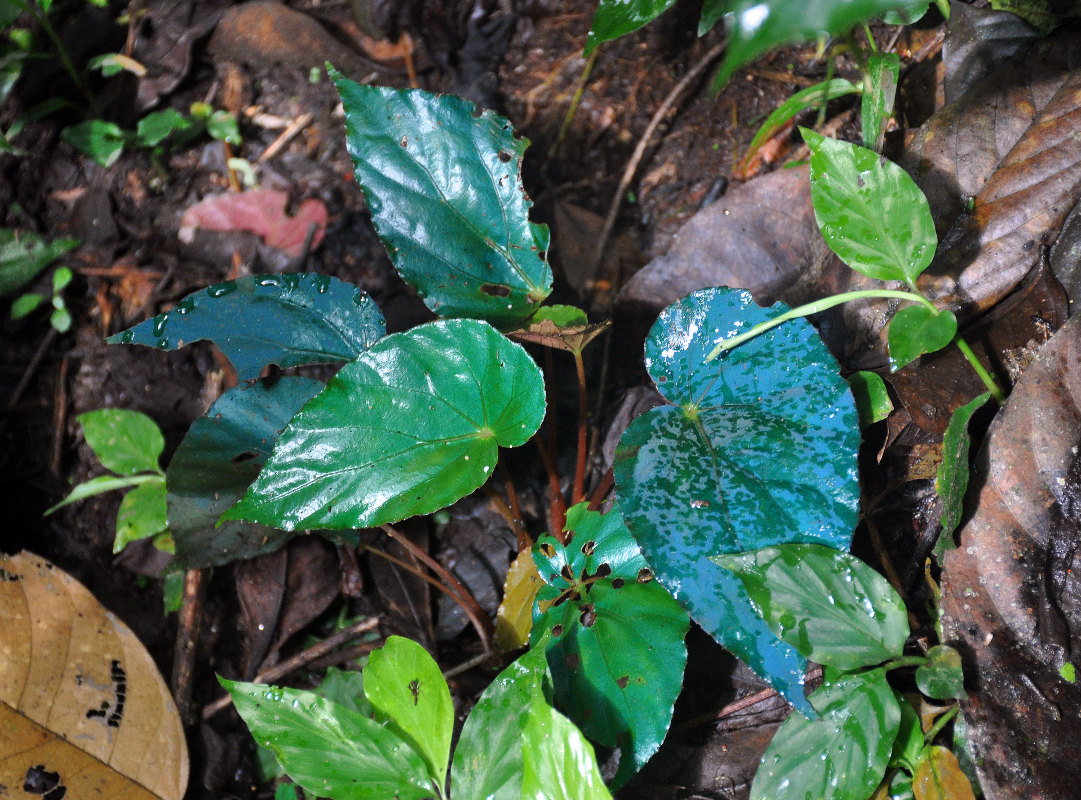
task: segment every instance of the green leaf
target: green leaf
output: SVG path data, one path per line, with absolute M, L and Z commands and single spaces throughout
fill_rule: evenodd
M 791 714 L 778 731 L 763 755 L 750 792 L 750 800 L 851 800 L 869 797 L 883 777 L 899 727 L 901 711 L 882 669 L 834 677 L 811 695 L 810 701 L 821 717 L 812 721 L 798 714 Z
M 156 535 L 166 529 L 166 488 L 165 479 L 160 476 L 154 476 L 154 480 L 138 485 L 126 494 L 121 501 L 118 512 L 116 526 L 116 534 L 113 546 L 113 553 L 119 553 L 131 542 Z
M 527 652 L 503 670 L 482 694 L 465 722 L 453 756 L 451 787 L 454 798 L 485 798 L 489 800 L 520 800 L 522 796 L 523 750 L 521 743 L 529 718 L 530 707 L 539 698 L 543 701 L 543 689 L 547 674 L 544 646 L 539 646 Z
M 191 124 L 190 120 L 178 111 L 170 107 L 159 111 L 151 112 L 138 121 L 136 132 L 136 144 L 142 147 L 154 147 L 162 142 L 176 131 Z
M 235 146 L 242 144 L 243 140 L 239 132 L 237 119 L 235 114 L 224 110 L 217 110 L 210 115 L 206 122 L 206 132 L 213 138 Z
M 120 475 L 134 475 L 141 472 L 161 472 L 158 460 L 164 448 L 164 441 L 159 427 L 150 417 L 137 411 L 115 408 L 107 408 L 81 414 L 77 418 L 83 428 L 84 438 L 103 466 Z
M 926 197 L 902 168 L 871 150 L 849 143 L 823 137 L 803 127 L 801 132 L 811 151 L 810 167 L 812 200 L 818 225 L 829 247 L 851 268 L 869 277 L 885 281 L 901 281 L 911 286 L 932 260 L 937 246 L 937 236 Z
M 360 85 L 329 70 L 341 96 L 346 116 L 348 149 L 354 161 L 356 179 L 364 191 L 377 230 L 399 272 L 439 316 L 482 318 L 500 327 L 511 327 L 531 314 L 552 289 L 552 272 L 545 258 L 550 236 L 546 227 L 529 223 L 529 203 L 519 175 L 526 142 L 515 138 L 509 122 L 489 110 L 476 115 L 474 104 L 456 96 Z
M 940 560 L 946 551 L 956 546 L 953 536 L 962 521 L 964 510 L 964 501 L 969 479 L 969 453 L 971 440 L 968 434 L 968 426 L 972 416 L 990 400 L 990 393 L 985 393 L 955 410 L 951 417 L 943 437 L 943 457 L 938 469 L 935 484 L 936 492 L 942 501 L 943 507 L 940 530 L 933 551 L 936 558 Z
M 225 513 L 223 519 L 245 519 L 289 530 L 313 527 L 348 529 L 374 526 L 441 509 L 484 484 L 495 465 L 499 448 L 523 445 L 539 428 L 546 406 L 541 371 L 520 346 L 506 339 L 487 323 L 473 320 L 444 320 L 386 337 L 346 366 L 294 418 L 282 434 L 269 461 L 239 504 Z
M 674 4 L 676 0 L 600 0 L 589 30 L 584 55 L 589 56 L 598 45 L 636 30 L 653 20 Z
M 768 51 L 777 47 L 827 36 L 847 33 L 854 27 L 893 11 L 915 16 L 915 9 L 926 8 L 926 0 L 764 0 L 734 0 L 724 8 L 729 30 L 729 40 L 726 58 L 714 85 L 724 84 L 737 69 Z
M 861 426 L 866 427 L 887 418 L 893 409 L 893 405 L 886 386 L 881 376 L 876 373 L 868 371 L 859 371 L 846 378 L 852 390 L 859 415 Z
M 801 112 L 809 108 L 822 105 L 835 98 L 861 92 L 861 88 L 845 79 L 831 79 L 800 90 L 787 99 L 767 117 L 751 141 L 741 161 L 741 166 L 745 168 L 760 148 L 788 122 Z
M 185 297 L 173 309 L 107 339 L 108 343 L 139 344 L 172 351 L 198 340 L 211 340 L 236 367 L 240 380 L 253 380 L 268 363 L 286 367 L 352 360 L 386 333 L 383 317 L 369 296 L 359 288 L 331 277 L 307 272 L 252 276 L 215 285 Z
M 713 561 L 736 572 L 757 609 L 772 630 L 805 657 L 818 663 L 847 671 L 873 665 L 901 655 L 910 631 L 904 601 L 880 574 L 851 554 L 817 544 L 793 543 L 768 547 L 750 552 L 716 556 Z
M 29 292 L 18 297 L 11 305 L 10 314 L 12 320 L 17 320 L 22 319 L 30 315 L 42 305 L 46 299 L 44 295 L 36 292 Z
M 53 290 L 54 294 L 58 294 L 64 290 L 70 284 L 74 277 L 72 270 L 66 267 L 60 267 L 53 272 L 52 279 Z M 53 300 L 55 306 L 57 299 L 55 296 Z
M 957 321 L 952 312 L 945 310 L 935 313 L 922 304 L 903 307 L 890 321 L 888 333 L 888 344 L 890 356 L 890 368 L 894 373 L 924 354 L 935 352 L 944 348 L 952 342 L 957 330 Z
M 806 710 L 802 689 L 804 661 L 790 646 L 778 641 L 753 608 L 738 578 L 708 559 L 717 553 L 743 551 L 787 541 L 812 541 L 847 549 L 856 523 L 859 496 L 856 459 L 860 438 L 855 404 L 835 362 L 812 327 L 803 319 L 789 321 L 707 363 L 706 358 L 717 342 L 785 311 L 781 304 L 762 310 L 746 292 L 722 288 L 699 291 L 666 308 L 646 341 L 646 365 L 656 385 L 672 404 L 639 415 L 622 435 L 614 465 L 617 493 L 625 521 L 660 580 L 705 630 L 785 694 L 789 701 Z
M 377 714 L 381 716 L 388 728 L 409 744 L 425 760 L 430 777 L 437 786 L 445 785 L 454 723 L 454 709 L 448 686 L 437 664 L 422 646 L 408 639 L 391 635 L 383 647 L 372 652 L 364 672 L 365 693 Z
M 959 652 L 948 645 L 938 645 L 931 648 L 927 653 L 928 662 L 916 669 L 915 678 L 917 686 L 923 694 L 933 699 L 961 699 L 964 695 L 964 680 L 962 660 Z
M 364 684 L 363 671 L 340 669 L 333 667 L 328 667 L 322 681 L 316 690 L 319 694 L 327 699 L 366 716 L 372 716 L 373 709 L 364 692 Z
M 33 233 L 6 228 L 0 228 L 0 298 L 18 290 L 39 274 L 47 266 L 62 255 L 79 246 L 80 241 L 72 238 L 58 238 L 48 242 L 41 237 Z
M 864 87 L 861 100 L 861 125 L 864 147 L 875 152 L 881 151 L 887 123 L 893 112 L 895 98 L 900 68 L 900 60 L 898 54 L 875 52 L 868 57 Z
M 66 307 L 61 303 L 59 307 L 54 308 L 50 316 L 50 325 L 60 333 L 67 333 L 70 329 L 73 321 L 70 313 Z
M 593 747 L 571 721 L 559 713 L 541 699 L 535 698 L 530 707 L 521 742 L 523 751 L 521 797 L 526 800 L 611 800 L 611 796 L 599 771 Z
M 306 691 L 231 681 L 218 677 L 221 684 L 231 694 L 235 708 L 248 726 L 256 741 L 271 750 L 290 778 L 312 795 L 340 800 L 386 800 L 389 796 L 402 800 L 422 800 L 438 796 L 428 777 L 423 758 L 390 730 L 371 719 Z
M 96 477 L 75 486 L 71 493 L 60 502 L 45 511 L 43 515 L 50 515 L 60 508 L 106 492 L 133 487 L 146 483 L 160 480 L 160 476 L 156 474 L 144 474 L 127 477 L 118 477 L 110 475 Z
M 116 124 L 98 119 L 93 119 L 62 129 L 60 139 L 88 156 L 103 167 L 108 167 L 114 164 L 121 154 L 128 138 L 128 134 Z
M 221 515 L 242 497 L 269 457 L 278 434 L 302 406 L 323 388 L 322 382 L 306 377 L 284 376 L 273 382 L 257 382 L 249 387 L 237 387 L 223 394 L 211 407 L 206 415 L 194 422 L 173 457 L 166 472 L 168 521 L 175 542 L 177 563 L 187 569 L 219 565 L 276 550 L 292 537 L 289 533 L 259 525 L 235 521 L 215 527 Z
M 902 768 L 910 773 L 914 771 L 925 745 L 924 738 L 919 715 L 916 710 L 900 693 L 895 691 L 895 695 L 900 711 L 900 718 L 899 729 L 893 745 L 889 762 L 890 766 Z
M 686 614 L 665 588 L 656 581 L 616 507 L 604 515 L 589 510 L 583 502 L 567 510 L 565 546 L 549 535 L 539 538 L 532 553 L 544 584 L 538 593 L 531 638 L 535 647 L 545 630 L 551 632 L 546 654 L 553 678 L 556 702 L 594 742 L 621 749 L 620 765 L 611 785 L 617 789 L 646 763 L 663 742 L 682 683 L 686 657 L 684 638 L 690 625 Z

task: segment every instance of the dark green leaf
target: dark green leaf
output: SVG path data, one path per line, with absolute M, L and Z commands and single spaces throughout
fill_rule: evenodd
M 915 2 L 909 3 L 906 8 L 888 11 L 882 15 L 881 20 L 890 25 L 911 25 L 921 20 L 926 13 L 930 5 L 930 0 L 915 0 Z
M 785 45 L 814 39 L 822 35 L 833 35 L 846 33 L 854 27 L 894 10 L 915 19 L 920 8 L 926 9 L 927 0 L 764 0 L 735 0 L 724 8 L 729 26 L 729 44 L 725 62 L 717 78 L 717 83 L 723 83 L 739 68 L 771 49 Z
M 951 417 L 943 437 L 943 454 L 936 478 L 935 489 L 943 504 L 941 526 L 933 553 L 940 560 L 945 552 L 956 546 L 952 536 L 962 521 L 964 509 L 964 501 L 969 479 L 969 453 L 971 441 L 968 432 L 968 425 L 975 412 L 984 406 L 990 398 L 990 393 L 985 393 L 955 410 Z
M 48 242 L 33 233 L 6 228 L 0 228 L 0 298 L 19 289 L 35 277 L 53 261 L 65 253 L 80 245 L 80 240 L 69 238 L 58 238 Z
M 584 53 L 587 57 L 600 44 L 636 30 L 653 20 L 674 4 L 676 0 L 600 0 L 590 28 Z
M 817 544 L 794 543 L 773 546 L 750 552 L 717 556 L 713 560 L 737 573 L 753 603 L 772 630 L 809 660 L 846 671 L 873 665 L 901 655 L 910 631 L 904 601 L 880 574 L 851 554 Z
M 473 104 L 456 96 L 360 85 L 331 70 L 346 113 L 347 146 L 354 161 L 357 182 L 362 186 L 377 230 L 399 272 L 440 316 L 481 318 L 501 327 L 511 327 L 531 314 L 552 289 L 552 272 L 545 258 L 549 242 L 548 228 L 528 222 L 529 203 L 519 175 L 526 142 L 515 138 L 509 122 L 489 110 L 476 115 Z
M 258 382 L 249 387 L 237 387 L 226 393 L 213 404 L 207 414 L 194 422 L 172 458 L 167 471 L 167 500 L 169 525 L 175 542 L 177 563 L 188 569 L 223 564 L 279 549 L 291 536 L 283 531 L 243 522 L 230 522 L 214 527 L 221 515 L 241 498 L 269 456 L 279 433 L 298 410 L 323 387 L 323 383 L 309 378 L 285 376 L 272 383 Z
M 866 371 L 860 371 L 849 376 L 847 380 L 852 390 L 859 415 L 861 426 L 866 427 L 876 422 L 886 419 L 894 408 L 884 381 L 877 373 Z
M 175 109 L 168 108 L 148 114 L 139 121 L 136 130 L 136 143 L 143 147 L 154 147 L 162 142 L 177 130 L 191 124 L 189 119 Z
M 770 114 L 758 130 L 748 146 L 740 164 L 745 167 L 764 144 L 799 113 L 809 108 L 824 105 L 830 100 L 849 94 L 862 92 L 860 87 L 844 79 L 831 79 L 801 90 L 792 95 Z
M 769 680 L 792 702 L 806 709 L 802 688 L 804 662 L 792 648 L 777 640 L 754 610 L 738 578 L 708 560 L 720 552 L 738 552 L 787 541 L 812 541 L 847 549 L 857 520 L 858 492 L 856 457 L 860 438 L 855 404 L 834 360 L 809 323 L 802 319 L 789 321 L 732 350 L 714 362 L 704 360 L 717 342 L 785 311 L 781 303 L 767 310 L 756 306 L 749 293 L 722 288 L 696 292 L 664 310 L 646 341 L 646 365 L 656 385 L 672 404 L 651 410 L 633 421 L 620 441 L 614 466 L 618 498 L 626 522 L 661 581 L 707 632 Z
M 484 484 L 495 465 L 499 446 L 512 447 L 525 443 L 538 429 L 546 409 L 541 371 L 520 346 L 506 339 L 487 323 L 474 320 L 444 320 L 388 336 L 347 365 L 295 416 L 280 437 L 274 453 L 244 498 L 222 519 L 245 519 L 289 530 L 314 527 L 349 529 L 374 526 L 441 509 Z
M 957 330 L 957 321 L 952 312 L 945 310 L 935 313 L 922 304 L 905 307 L 898 312 L 889 323 L 888 338 L 891 371 L 899 370 L 923 354 L 935 352 L 944 348 L 952 342 Z
M 423 647 L 411 640 L 391 635 L 383 647 L 373 651 L 364 670 L 365 694 L 376 712 L 386 725 L 421 755 L 435 784 L 441 786 L 445 785 L 454 723 L 454 708 L 448 687 L 437 664 Z
M 485 798 L 489 800 L 518 800 L 522 797 L 523 751 L 521 744 L 529 719 L 529 711 L 538 695 L 543 699 L 543 687 L 548 673 L 543 647 L 537 647 L 527 652 L 501 672 L 483 693 L 465 722 L 453 756 L 451 787 L 454 798 Z
M 948 645 L 939 645 L 931 648 L 927 653 L 928 662 L 917 669 L 915 674 L 916 684 L 923 694 L 933 699 L 961 699 L 964 695 L 964 680 L 962 660 L 958 651 Z
M 184 297 L 173 309 L 107 339 L 109 343 L 139 344 L 172 351 L 198 340 L 211 340 L 232 361 L 241 380 L 254 380 L 265 365 L 276 364 L 282 368 L 310 364 L 350 361 L 385 334 L 383 317 L 369 296 L 359 288 L 331 277 L 306 272 L 251 276 L 219 284 Z
M 109 167 L 119 158 L 127 141 L 128 134 L 116 124 L 98 119 L 93 119 L 62 129 L 60 139 L 88 156 L 103 167 Z
M 599 771 L 593 747 L 573 723 L 545 702 L 538 692 L 530 705 L 527 722 L 522 734 L 521 744 L 523 753 L 521 797 L 542 800 L 611 800 L 611 796 Z
M 729 5 L 729 0 L 704 0 L 698 27 L 698 35 L 702 36 L 714 27 L 718 21 L 722 18 Z
M 401 800 L 423 800 L 437 796 L 429 780 L 423 759 L 393 732 L 371 719 L 306 691 L 218 679 L 232 696 L 235 707 L 259 744 L 270 749 L 290 777 L 313 796 L 344 800 L 385 800 L 391 796 Z
M 900 67 L 900 60 L 898 54 L 876 52 L 869 55 L 865 77 L 865 84 L 861 100 L 861 123 L 863 143 L 866 148 L 877 152 L 881 151 L 887 123 L 893 112 Z
M 902 768 L 910 773 L 914 771 L 925 745 L 923 732 L 919 715 L 916 710 L 898 691 L 894 693 L 900 710 L 900 720 L 898 733 L 894 742 L 889 762 L 890 766 Z
M 239 131 L 236 114 L 222 110 L 217 110 L 210 115 L 206 122 L 207 133 L 213 138 L 235 146 L 242 144 L 242 138 Z
M 120 475 L 134 475 L 141 472 L 161 472 L 158 460 L 164 448 L 164 440 L 157 424 L 146 415 L 139 412 L 116 408 L 107 408 L 80 414 L 78 420 L 83 428 L 84 438 L 103 466 Z
M 937 237 L 927 200 L 911 178 L 902 168 L 871 150 L 849 143 L 824 137 L 805 128 L 800 129 L 811 150 L 810 169 L 813 204 L 818 225 L 829 247 L 851 268 L 867 276 L 884 281 L 901 281 L 911 285 L 930 263 L 937 247 Z
M 589 510 L 584 502 L 568 509 L 565 546 L 549 535 L 539 539 L 532 553 L 544 584 L 538 593 L 532 636 L 534 647 L 544 631 L 551 631 L 547 652 L 557 703 L 592 740 L 608 747 L 620 747 L 622 755 L 612 788 L 618 788 L 645 764 L 663 742 L 682 683 L 686 654 L 684 639 L 689 626 L 687 615 L 666 590 L 655 580 L 616 508 L 603 515 Z
M 799 714 L 791 714 L 776 734 L 764 754 L 750 791 L 750 800 L 853 800 L 869 797 L 883 777 L 899 727 L 900 709 L 883 671 L 877 670 L 833 677 L 810 697 L 811 703 L 821 716 L 812 721 Z
M 166 490 L 165 479 L 154 475 L 155 479 L 136 486 L 123 497 L 119 506 L 116 524 L 116 534 L 113 546 L 113 553 L 119 553 L 131 542 L 158 534 L 166 529 Z
M 333 667 L 328 667 L 322 681 L 316 689 L 317 693 L 329 700 L 351 709 L 366 716 L 372 716 L 373 710 L 364 693 L 364 685 L 363 672 L 350 669 L 340 669 Z

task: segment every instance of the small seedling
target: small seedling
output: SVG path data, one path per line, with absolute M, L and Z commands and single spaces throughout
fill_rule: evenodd
M 52 292 L 50 304 L 52 308 L 49 319 L 51 326 L 60 334 L 66 333 L 70 330 L 72 323 L 72 318 L 62 294 L 63 290 L 68 286 L 74 276 L 70 269 L 63 267 L 54 271 L 52 277 Z M 14 301 L 11 307 L 11 318 L 17 320 L 28 316 L 33 313 L 49 299 L 46 295 L 32 292 L 23 294 Z

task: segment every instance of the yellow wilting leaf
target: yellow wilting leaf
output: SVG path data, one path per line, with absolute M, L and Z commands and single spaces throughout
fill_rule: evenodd
M 528 642 L 532 624 L 532 609 L 541 582 L 530 552 L 527 550 L 519 553 L 509 570 L 505 582 L 503 600 L 497 612 L 495 636 L 495 645 L 499 651 L 506 652 L 524 647 Z
M 57 796 L 54 790 L 63 785 L 67 797 L 131 800 L 181 800 L 187 786 L 189 764 L 183 728 L 169 692 L 145 648 L 124 624 L 102 607 L 82 585 L 50 563 L 25 552 L 12 556 L 0 555 L 0 709 L 0 786 L 6 787 L 5 797 Z
M 955 755 L 945 747 L 933 746 L 920 762 L 913 777 L 912 788 L 915 800 L 975 800 L 973 791 L 967 778 L 962 771 Z

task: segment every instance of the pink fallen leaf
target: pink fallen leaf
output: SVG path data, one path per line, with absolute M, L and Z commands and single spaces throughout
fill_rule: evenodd
M 315 249 L 323 238 L 328 217 L 326 206 L 320 200 L 310 199 L 303 201 L 295 215 L 290 217 L 286 211 L 288 194 L 263 188 L 248 191 L 208 197 L 186 210 L 182 217 L 179 238 L 186 243 L 191 242 L 197 228 L 215 231 L 250 231 L 263 237 L 266 244 L 281 250 L 291 256 L 301 256 L 310 225 L 316 225 L 310 248 Z

